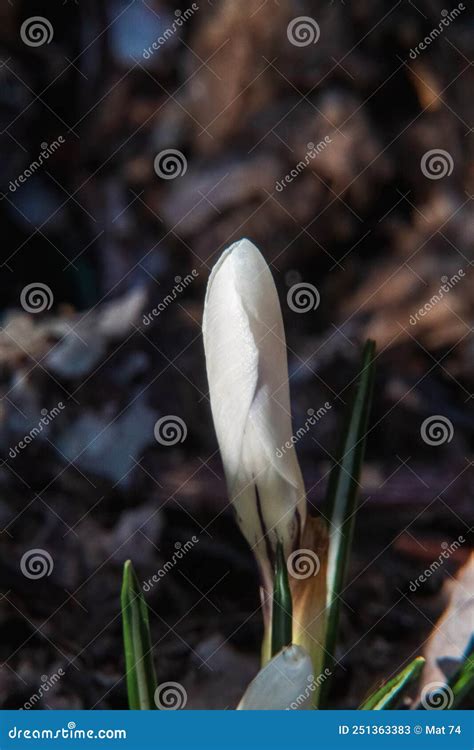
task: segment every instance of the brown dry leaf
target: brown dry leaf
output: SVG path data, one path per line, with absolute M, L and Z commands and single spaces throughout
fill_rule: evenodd
M 186 236 L 204 231 L 219 215 L 244 205 L 250 205 L 251 201 L 263 201 L 273 189 L 276 181 L 281 175 L 283 169 L 278 159 L 266 156 L 244 161 L 220 161 L 207 170 L 202 169 L 196 172 L 189 171 L 175 187 L 171 188 L 167 196 L 161 203 L 161 212 L 167 222 L 176 227 L 176 231 L 181 235 Z
M 399 248 L 396 255 L 391 254 L 386 261 L 380 262 L 342 306 L 342 316 L 369 315 L 365 336 L 376 339 L 380 348 L 407 343 L 414 339 L 427 349 L 449 346 L 466 337 L 473 320 L 474 312 L 470 293 L 472 272 L 468 260 L 460 255 L 449 256 L 446 251 L 447 246 L 455 245 L 460 247 L 469 240 L 472 229 L 466 222 L 469 216 L 464 215 L 463 226 L 454 222 L 449 232 L 443 228 L 452 207 L 447 195 L 443 199 L 433 198 L 423 209 L 423 213 L 411 227 L 399 230 Z M 437 236 L 440 230 L 444 236 Z
M 426 686 L 433 683 L 445 683 L 447 678 L 453 675 L 459 667 L 474 631 L 474 553 L 471 554 L 467 562 L 459 571 L 455 578 L 446 584 L 449 598 L 448 605 L 440 620 L 436 624 L 434 630 L 424 650 L 426 662 L 420 681 L 420 699 Z
M 314 674 L 318 675 L 321 671 L 326 623 L 326 590 L 328 543 L 328 534 L 325 522 L 320 518 L 307 517 L 301 541 L 301 547 L 299 560 L 302 564 L 307 555 L 309 570 L 314 562 L 308 552 L 316 553 L 318 564 L 314 569 L 315 573 L 303 578 L 289 577 L 293 603 L 293 642 L 305 648 L 312 657 Z M 295 560 L 296 573 L 298 557 Z
M 37 359 L 49 348 L 50 344 L 48 326 L 36 320 L 33 316 L 26 313 L 14 312 L 9 315 L 0 331 L 0 365 L 4 367 L 17 366 L 26 358 L 31 357 Z
M 432 69 L 417 61 L 410 69 L 410 77 L 415 88 L 421 105 L 423 109 L 436 110 L 440 108 L 442 103 L 442 91 L 443 87 Z
M 277 81 L 267 61 L 275 58 L 282 29 L 285 29 L 290 16 L 286 1 L 272 6 L 271 13 L 260 13 L 261 0 L 249 0 L 244 4 L 226 0 L 215 8 L 214 14 L 201 27 L 191 45 L 195 53 L 190 63 L 192 67 L 190 71 L 192 95 L 189 105 L 195 122 L 205 128 L 208 138 L 197 136 L 195 146 L 204 151 L 214 151 L 220 142 L 241 130 L 242 122 L 271 102 L 276 90 Z M 209 60 L 203 67 L 199 60 Z

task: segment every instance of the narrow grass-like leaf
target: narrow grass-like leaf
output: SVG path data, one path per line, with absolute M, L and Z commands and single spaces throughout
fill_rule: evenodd
M 472 656 L 471 659 L 466 662 L 462 670 L 461 670 L 452 686 L 453 696 L 453 702 L 450 708 L 453 709 L 459 708 L 465 697 L 472 692 L 474 693 L 474 659 Z
M 359 478 L 365 450 L 365 438 L 370 408 L 374 377 L 374 368 L 375 342 L 368 340 L 365 345 L 362 358 L 362 365 L 358 383 L 346 426 L 337 460 L 331 471 L 328 488 L 328 506 L 330 517 L 327 589 L 327 622 L 325 647 L 326 653 L 324 666 L 332 671 L 337 634 L 339 615 L 339 595 L 343 588 L 347 566 L 351 548 L 359 485 Z M 329 681 L 323 685 L 323 694 L 327 693 Z
M 371 710 L 394 709 L 399 699 L 401 691 L 411 683 L 417 679 L 424 665 L 425 661 L 424 657 L 417 657 L 403 670 L 366 699 L 360 707 L 360 710 Z
M 474 693 L 474 637 L 472 637 L 466 650 L 464 655 L 464 659 L 460 667 L 444 685 L 442 682 L 432 684 L 437 687 L 428 695 L 425 693 L 416 709 L 423 710 L 429 708 L 434 708 L 442 710 L 456 709 L 462 706 L 465 698 L 472 692 Z
M 272 644 L 271 651 L 273 656 L 280 652 L 284 647 L 291 645 L 292 641 L 292 600 L 288 577 L 288 571 L 282 544 L 278 542 L 276 554 L 276 562 L 273 595 L 272 624 Z
M 474 637 L 472 638 L 465 655 L 465 660 L 458 671 L 448 683 L 453 695 L 453 701 L 450 707 L 452 709 L 458 708 L 468 694 L 472 691 L 474 692 Z
M 155 709 L 154 696 L 156 686 L 156 680 L 152 657 L 152 648 L 149 627 L 147 606 L 141 591 L 132 563 L 129 559 L 124 566 L 121 600 L 127 685 L 129 708 L 133 710 Z

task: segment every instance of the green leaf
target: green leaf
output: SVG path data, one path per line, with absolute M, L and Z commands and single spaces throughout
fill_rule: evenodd
M 417 679 L 424 665 L 425 661 L 424 657 L 417 657 L 401 672 L 366 699 L 360 707 L 360 710 L 371 710 L 394 709 L 400 696 L 401 691 L 412 682 Z
M 452 709 L 458 708 L 468 694 L 474 690 L 474 637 L 470 643 L 465 655 L 465 660 L 458 671 L 448 683 L 453 695 L 453 701 L 450 707 Z
M 132 563 L 129 559 L 124 565 L 123 580 L 121 598 L 127 686 L 129 706 L 133 710 L 144 710 L 156 708 L 154 701 L 154 695 L 156 688 L 156 680 L 152 656 L 152 647 L 149 626 L 147 606 L 140 588 Z
M 374 370 L 375 342 L 368 340 L 365 345 L 362 358 L 362 365 L 358 383 L 347 421 L 337 461 L 332 469 L 328 486 L 328 505 L 330 517 L 327 587 L 327 622 L 325 647 L 326 651 L 324 667 L 332 672 L 339 617 L 339 596 L 344 586 L 346 571 L 351 548 L 357 501 L 360 473 L 365 451 L 365 442 L 374 378 Z M 323 686 L 323 696 L 328 692 L 329 680 Z
M 456 709 L 462 706 L 465 698 L 472 692 L 474 692 L 474 635 L 470 641 L 464 655 L 464 660 L 460 667 L 444 685 L 441 681 L 428 686 L 436 688 L 427 696 L 426 694 L 417 707 L 420 710 L 431 708 L 442 710 Z
M 292 641 L 292 600 L 288 577 L 287 567 L 282 544 L 278 541 L 276 553 L 276 560 L 274 586 L 273 593 L 272 628 L 272 633 L 271 652 L 273 656 L 280 652 L 284 647 L 291 645 Z

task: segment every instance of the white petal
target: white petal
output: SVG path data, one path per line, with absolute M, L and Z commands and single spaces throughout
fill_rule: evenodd
M 273 548 L 278 536 L 289 548 L 296 539 L 305 520 L 305 494 L 301 473 L 293 446 L 280 450 L 292 437 L 286 344 L 279 300 L 270 269 L 258 249 L 246 238 L 227 248 L 214 267 L 208 283 L 203 322 L 203 331 L 212 413 L 231 498 L 234 502 L 242 529 L 250 544 L 263 547 L 263 536 Z
M 258 352 L 249 328 L 247 313 L 234 276 L 234 265 L 232 255 L 237 243 L 225 251 L 213 269 L 208 282 L 203 319 L 203 333 L 206 356 L 206 364 L 213 417 L 225 471 L 229 484 L 233 482 L 238 472 L 241 462 L 242 442 L 249 411 L 254 397 L 258 378 Z
M 303 648 L 295 645 L 291 645 L 283 650 L 269 661 L 267 665 L 260 671 L 248 687 L 236 710 L 294 710 L 311 709 L 314 683 L 311 658 Z

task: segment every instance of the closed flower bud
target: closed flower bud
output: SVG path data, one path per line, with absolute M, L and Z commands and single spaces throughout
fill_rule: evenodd
M 292 433 L 285 334 L 277 291 L 269 268 L 259 250 L 246 238 L 228 247 L 214 267 L 208 282 L 203 321 L 203 334 L 212 413 L 229 492 L 242 531 L 257 556 L 265 580 L 271 579 L 277 542 L 281 541 L 287 555 L 298 545 L 306 517 L 306 503 L 304 486 L 294 447 L 281 451 L 280 447 L 290 441 Z

